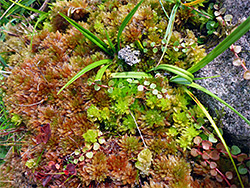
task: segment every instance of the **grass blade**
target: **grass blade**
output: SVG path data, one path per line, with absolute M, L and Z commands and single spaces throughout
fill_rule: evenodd
M 22 4 L 12 1 L 14 0 L 9 0 L 13 3 L 14 3 L 19 6 L 28 10 L 32 11 L 36 13 L 43 14 L 48 14 L 44 12 L 30 7 L 28 7 Z
M 158 66 L 157 67 L 150 70 L 150 71 L 155 70 L 159 70 L 159 69 L 168 71 L 172 73 L 176 74 L 181 77 L 181 80 L 178 76 L 177 78 L 176 76 L 171 78 L 170 81 L 173 82 L 180 84 L 191 84 L 193 82 L 194 76 L 189 72 L 176 66 L 166 64 L 162 64 Z
M 195 1 L 188 3 L 183 3 L 183 5 L 188 6 L 188 7 L 196 5 L 204 2 L 206 0 L 195 0 Z
M 106 30 L 105 29 L 106 36 L 110 46 L 114 54 L 116 53 L 116 50 L 108 34 Z
M 220 102 L 225 105 L 238 115 L 240 117 L 249 125 L 250 125 L 250 121 L 247 119 L 240 113 L 230 105 L 220 98 L 208 90 L 201 86 L 195 83 L 191 83 L 193 84 L 187 85 L 189 86 L 202 91 L 207 94 L 211 96 Z
M 111 65 L 109 64 L 107 65 L 103 66 L 105 67 L 100 68 L 96 75 L 95 80 L 96 81 L 101 81 L 102 78 L 104 73 L 109 66 Z
M 216 47 L 205 57 L 198 63 L 187 70 L 192 73 L 193 73 L 201 69 L 202 68 L 227 49 L 235 42 L 247 32 L 250 30 L 250 16 L 241 24 L 228 36 Z
M 87 72 L 97 67 L 110 62 L 113 60 L 109 59 L 103 59 L 105 60 L 101 60 L 93 63 L 89 65 L 84 68 L 79 72 L 60 89 L 57 94 L 58 94 L 64 89 L 72 83 L 77 79 Z
M 113 78 L 133 78 L 137 79 L 148 78 L 152 78 L 152 76 L 151 75 L 144 72 L 122 72 L 120 73 L 112 73 L 111 76 Z
M 46 18 L 47 18 L 48 14 L 43 14 L 41 15 L 40 15 L 35 25 L 34 26 L 33 31 L 31 35 L 30 47 L 32 50 L 32 44 L 33 38 L 35 31 L 36 28 L 39 22 L 40 22 Z
M 208 112 L 196 97 L 185 87 L 183 87 L 185 91 L 196 103 L 201 109 L 206 116 L 210 122 L 212 126 L 216 132 L 221 141 L 225 148 L 233 165 L 236 172 L 242 188 L 244 188 L 244 186 L 239 173 L 235 163 L 233 159 L 229 149 L 221 133 L 220 132 L 219 128 L 217 127 L 214 121 Z
M 113 55 L 109 50 L 107 45 L 101 40 L 88 30 L 84 28 L 76 22 L 68 17 L 61 13 L 59 13 L 63 18 L 67 20 L 70 24 L 80 31 L 82 34 L 92 42 L 96 44 L 98 46 L 105 52 L 110 55 L 113 56 Z
M 117 37 L 117 46 L 119 52 L 120 49 L 120 38 L 122 33 L 124 29 L 135 13 L 144 0 L 141 0 L 131 11 L 126 17 L 123 21 L 119 29 Z
M 169 17 L 169 22 L 167 28 L 164 38 L 166 40 L 166 44 L 165 45 L 164 50 L 160 59 L 158 63 L 157 62 L 157 66 L 159 65 L 165 54 L 167 49 L 167 46 L 170 40 L 172 33 L 174 23 L 175 19 L 175 17 L 177 10 L 180 5 L 180 3 L 176 3 L 173 8 L 171 12 L 170 19 Z

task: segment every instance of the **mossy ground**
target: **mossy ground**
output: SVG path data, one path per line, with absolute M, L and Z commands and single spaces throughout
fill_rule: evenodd
M 4 101 L 9 113 L 18 115 L 22 120 L 25 127 L 26 133 L 22 139 L 24 143 L 21 149 L 6 157 L 6 162 L 1 167 L 1 178 L 0 185 L 6 187 L 30 186 L 47 187 L 89 187 L 201 187 L 208 183 L 210 187 L 225 187 L 225 182 L 219 183 L 209 173 L 205 173 L 207 169 L 198 163 L 194 166 L 196 159 L 192 158 L 190 154 L 194 138 L 202 133 L 199 127 L 207 125 L 205 117 L 199 108 L 191 102 L 189 98 L 180 87 L 168 83 L 168 76 L 161 71 L 150 79 L 142 79 L 138 81 L 123 79 L 110 79 L 110 73 L 126 71 L 148 71 L 156 65 L 162 54 L 163 40 L 168 21 L 160 5 L 158 0 L 146 0 L 140 7 L 123 32 L 120 47 L 123 48 L 128 45 L 134 50 L 139 50 L 138 41 L 143 45 L 144 50 L 140 52 L 140 62 L 132 67 L 123 60 L 114 56 L 112 64 L 105 73 L 101 83 L 93 83 L 97 69 L 90 71 L 74 82 L 59 94 L 57 93 L 67 82 L 71 78 L 83 68 L 98 60 L 110 58 L 59 15 L 58 11 L 68 16 L 93 33 L 108 44 L 106 32 L 114 44 L 118 43 L 116 37 L 120 26 L 127 14 L 133 9 L 137 2 L 133 0 L 121 1 L 90 1 L 75 0 L 71 1 L 58 1 L 51 6 L 50 16 L 44 24 L 43 29 L 34 36 L 31 49 L 29 48 L 30 36 L 24 34 L 18 38 L 8 36 L 1 51 L 12 45 L 16 53 L 12 53 L 5 57 L 13 68 L 10 75 L 4 82 L 3 88 L 6 94 Z M 193 18 L 194 14 L 189 9 L 181 8 L 177 15 L 176 21 L 177 25 L 173 33 L 163 62 L 187 69 L 206 56 L 205 50 L 199 45 L 193 32 L 185 27 L 188 24 L 201 24 L 199 20 Z M 165 9 L 171 10 L 173 4 L 164 2 Z M 141 131 L 142 139 L 138 131 L 137 125 Z M 142 153 L 147 151 L 148 155 Z

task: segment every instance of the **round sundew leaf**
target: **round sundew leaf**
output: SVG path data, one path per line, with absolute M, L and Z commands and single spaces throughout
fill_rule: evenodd
M 226 10 L 226 8 L 222 8 L 219 10 L 222 15 L 225 14 Z
M 213 143 L 217 143 L 215 142 L 219 141 L 215 138 L 214 134 L 210 133 L 212 134 L 209 134 L 209 141 Z
M 151 42 L 150 46 L 151 44 L 151 47 L 153 47 L 155 46 L 155 42 Z
M 225 174 L 227 178 L 227 179 L 231 180 L 233 177 L 233 173 L 229 171 L 228 170 Z
M 79 157 L 79 161 L 82 162 L 85 158 L 83 155 Z
M 208 160 L 210 158 L 207 152 L 203 152 L 202 157 L 204 160 Z
M 78 159 L 74 159 L 73 163 L 76 164 L 78 163 Z
M 93 152 L 87 152 L 86 155 L 86 157 L 90 159 L 91 158 L 93 157 Z
M 150 85 L 150 82 L 146 80 L 145 80 L 143 84 L 146 86 Z
M 221 13 L 219 11 L 215 11 L 214 14 L 216 17 L 220 15 Z
M 155 95 L 159 94 L 158 93 L 158 90 L 156 89 L 155 89 L 151 92 Z
M 202 143 L 202 138 L 200 136 L 196 136 L 194 139 L 194 143 L 197 145 L 200 145 L 201 141 Z
M 155 89 L 156 88 L 156 84 L 152 83 L 150 86 L 151 89 Z
M 97 150 L 101 147 L 100 146 L 98 143 L 94 143 L 93 149 L 96 151 Z
M 157 98 L 160 99 L 163 97 L 161 94 L 157 94 Z
M 212 147 L 212 143 L 211 142 L 207 140 L 203 140 L 202 143 L 202 145 L 203 149 L 208 150 Z
M 248 70 L 244 72 L 244 74 L 243 78 L 247 80 L 250 80 L 250 71 Z
M 109 88 L 108 89 L 108 93 L 112 93 L 113 92 L 113 88 L 111 87 Z
M 242 61 L 241 60 L 240 58 L 237 58 L 233 60 L 233 65 L 236 66 L 241 66 Z
M 210 168 L 213 169 L 217 167 L 217 164 L 214 162 L 210 162 Z
M 247 170 L 244 166 L 245 165 L 240 165 L 238 168 L 239 173 L 242 175 L 247 174 L 248 171 Z
M 237 155 L 237 159 L 240 163 L 241 162 L 248 158 L 247 154 L 242 153 L 242 154 Z
M 108 82 L 108 86 L 112 86 L 116 83 L 112 80 L 111 80 Z
M 75 155 L 78 155 L 82 152 L 78 149 L 76 149 L 74 152 Z
M 153 49 L 153 53 L 157 53 L 158 52 L 158 48 L 154 47 Z
M 210 152 L 209 155 L 211 159 L 217 161 L 215 160 L 219 160 L 220 156 L 220 153 L 216 150 L 214 150 Z
M 208 164 L 204 161 L 200 162 L 200 164 L 204 167 L 208 166 L 206 165 Z
M 161 90 L 162 93 L 167 93 L 167 89 L 163 88 Z
M 143 91 L 144 90 L 144 86 L 143 85 L 139 85 L 137 88 L 138 91 Z
M 233 18 L 233 16 L 229 14 L 228 14 L 224 16 L 224 20 L 227 22 L 231 22 Z
M 98 142 L 101 144 L 105 143 L 105 141 L 106 143 L 105 138 L 101 137 L 99 139 L 98 137 Z
M 213 176 L 217 176 L 218 173 L 217 172 L 215 169 L 211 169 L 210 172 L 211 175 Z
M 249 160 L 246 164 L 246 166 L 250 168 L 250 162 Z
M 216 149 L 223 151 L 221 152 L 226 152 L 224 145 L 222 143 L 218 143 L 216 146 Z
M 216 179 L 218 182 L 222 182 L 223 180 L 223 179 L 219 174 L 218 176 L 217 174 Z
M 234 144 L 231 148 L 231 153 L 234 155 L 239 155 L 237 154 L 241 153 L 241 151 L 239 147 L 235 145 Z
M 102 88 L 100 86 L 96 84 L 95 86 L 94 84 L 94 88 L 97 92 L 98 91 Z
M 194 157 L 198 156 L 199 154 L 197 149 L 196 148 L 192 148 L 191 151 L 191 155 Z
M 240 53 L 242 48 L 241 46 L 234 46 L 234 50 L 236 53 Z
M 231 188 L 236 188 L 238 187 L 234 184 L 229 187 Z

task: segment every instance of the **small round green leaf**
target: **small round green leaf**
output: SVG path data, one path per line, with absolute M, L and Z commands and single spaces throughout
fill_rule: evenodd
M 241 151 L 239 147 L 235 145 L 234 144 L 231 148 L 231 152 L 233 155 L 237 155 L 237 154 L 241 153 Z

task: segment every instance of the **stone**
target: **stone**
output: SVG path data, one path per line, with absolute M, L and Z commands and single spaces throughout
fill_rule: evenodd
M 234 66 L 233 61 L 235 58 L 233 53 L 228 49 L 214 60 L 199 71 L 195 76 L 198 77 L 205 77 L 219 75 L 221 77 L 196 81 L 199 84 L 215 94 L 232 106 L 250 121 L 250 80 L 244 80 L 243 78 L 244 70 L 242 66 Z M 250 153 L 250 126 L 235 113 L 213 98 L 202 92 L 197 92 L 196 94 L 198 98 L 210 111 L 211 115 L 216 116 L 215 109 L 220 109 L 224 108 L 225 115 L 222 119 L 223 125 L 224 137 L 229 145 L 236 145 L 242 149 L 245 153 Z M 225 0 L 222 6 L 226 8 L 226 14 L 230 14 L 233 15 L 233 24 L 237 23 L 238 19 L 247 18 L 250 14 L 249 0 Z M 239 54 L 240 58 L 244 59 L 246 63 L 246 67 L 250 70 L 250 32 L 248 32 L 234 44 L 241 46 L 242 50 Z

